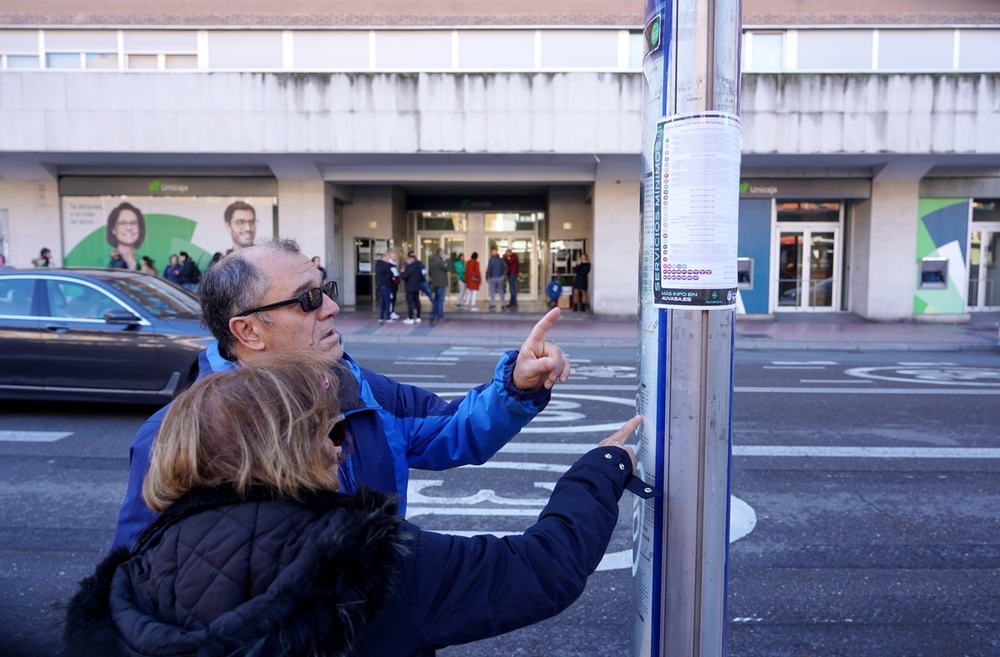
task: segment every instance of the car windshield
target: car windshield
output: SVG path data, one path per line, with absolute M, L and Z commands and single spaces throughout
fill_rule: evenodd
M 169 283 L 153 277 L 141 277 L 129 278 L 109 277 L 102 279 L 104 283 L 114 289 L 126 300 L 140 306 L 155 317 L 168 319 L 173 318 L 195 319 L 200 318 L 201 312 L 197 298 L 183 290 Z

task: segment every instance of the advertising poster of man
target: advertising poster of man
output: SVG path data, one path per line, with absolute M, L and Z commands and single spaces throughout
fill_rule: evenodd
M 130 196 L 126 198 L 121 196 L 63 196 L 62 201 L 63 233 L 66 266 L 106 267 L 112 252 L 117 251 L 131 269 L 136 269 L 144 255 L 156 263 L 169 263 L 170 256 L 185 251 L 203 272 L 215 252 L 221 253 L 252 244 L 255 239 L 272 236 L 275 198 L 271 197 L 226 197 L 212 196 L 180 197 Z

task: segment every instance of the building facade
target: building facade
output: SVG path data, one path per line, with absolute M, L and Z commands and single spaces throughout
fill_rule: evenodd
M 233 245 L 226 209 L 239 201 L 251 206 L 257 234 L 294 237 L 308 254 L 320 256 L 349 306 L 373 304 L 373 260 L 385 249 L 416 250 L 424 261 L 440 246 L 453 256 L 510 248 L 520 256 L 519 298 L 541 299 L 552 275 L 568 281 L 582 252 L 592 261 L 591 306 L 597 314 L 635 315 L 638 297 L 644 40 L 642 3 L 621 0 L 524 2 L 291 0 L 287 2 L 96 0 L 83 12 L 71 1 L 0 2 L 0 250 L 14 266 L 26 266 L 46 246 L 57 264 L 103 266 L 111 249 L 109 216 L 125 202 L 139 209 L 144 228 L 140 252 L 164 266 L 169 255 L 184 249 L 203 262 Z M 1000 10 L 992 0 L 893 0 L 870 12 L 870 3 L 841 0 L 813 10 L 794 0 L 743 1 L 742 151 L 739 252 L 741 300 L 747 313 L 846 311 L 879 320 L 919 318 L 962 321 L 973 311 L 1000 309 Z

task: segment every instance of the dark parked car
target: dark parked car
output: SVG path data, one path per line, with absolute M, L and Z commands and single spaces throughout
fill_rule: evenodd
M 77 269 L 35 269 L 31 270 L 0 270 L 0 398 L 116 401 L 164 404 L 196 377 L 198 356 L 213 340 L 200 323 L 200 307 L 194 294 L 155 276 L 123 270 Z

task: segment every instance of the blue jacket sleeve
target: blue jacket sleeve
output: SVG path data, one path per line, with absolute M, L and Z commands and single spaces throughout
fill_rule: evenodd
M 142 497 L 142 486 L 149 467 L 149 462 L 153 441 L 158 432 L 163 419 L 169 406 L 166 406 L 148 419 L 139 429 L 129 451 L 129 477 L 126 492 L 119 515 L 114 537 L 110 552 L 120 547 L 131 547 L 135 537 L 153 522 L 157 515 L 147 507 Z
M 606 550 L 618 518 L 618 504 L 632 465 L 626 450 L 615 447 L 600 447 L 583 456 L 559 481 L 537 522 L 522 535 L 499 538 L 491 536 L 457 537 L 416 530 L 411 554 L 402 567 L 402 587 L 426 646 L 435 648 L 487 638 L 538 622 L 561 612 L 581 595 L 589 575 L 595 571 Z
M 551 396 L 550 390 L 520 391 L 513 385 L 512 375 L 518 351 L 509 351 L 503 355 L 497 365 L 491 382 L 473 389 L 464 396 L 449 403 L 421 388 L 402 384 L 369 371 L 365 374 L 383 410 L 393 416 L 392 426 L 387 428 L 389 441 L 397 453 L 405 454 L 407 467 L 430 470 L 441 470 L 468 464 L 481 464 L 488 460 L 546 406 Z

